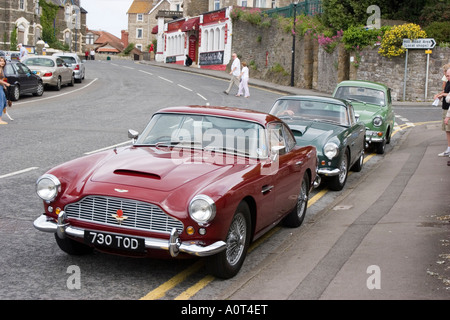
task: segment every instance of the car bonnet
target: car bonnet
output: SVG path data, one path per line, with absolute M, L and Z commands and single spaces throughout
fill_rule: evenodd
M 116 185 L 124 185 L 145 188 L 167 192 L 190 183 L 196 183 L 195 180 L 202 184 L 207 180 L 213 179 L 222 173 L 223 166 L 205 161 L 198 157 L 188 149 L 175 148 L 171 151 L 145 147 L 132 147 L 122 150 L 112 157 L 98 166 L 93 173 L 90 180 L 95 183 L 108 183 Z

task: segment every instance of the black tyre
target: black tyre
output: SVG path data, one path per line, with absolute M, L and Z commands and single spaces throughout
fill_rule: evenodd
M 356 163 L 352 166 L 351 170 L 355 172 L 360 172 L 362 169 L 364 162 L 364 153 L 363 151 Z
M 55 232 L 55 238 L 58 245 L 60 249 L 70 255 L 83 255 L 91 253 L 93 250 L 93 248 L 81 243 L 66 237 L 67 238 L 61 239 Z
M 348 151 L 346 151 L 343 155 L 339 164 L 340 173 L 336 176 L 334 176 L 330 179 L 329 188 L 334 191 L 338 191 L 342 190 L 345 185 L 347 179 L 348 173 L 349 162 L 348 158 Z
M 300 226 L 305 218 L 309 195 L 310 188 L 309 177 L 306 173 L 302 180 L 302 182 L 298 197 L 297 198 L 297 202 L 295 208 L 285 217 L 283 222 L 285 226 L 295 228 Z
M 15 84 L 12 89 L 12 91 L 9 98 L 10 98 L 11 101 L 18 101 L 20 97 L 20 88 L 18 84 Z
M 234 277 L 239 271 L 245 259 L 249 245 L 251 236 L 250 232 L 251 228 L 250 210 L 246 202 L 241 202 L 237 209 L 230 225 L 226 240 L 227 246 L 225 250 L 220 253 L 208 258 L 207 265 L 208 271 L 215 276 L 220 278 L 227 279 Z
M 56 88 L 55 86 L 56 91 L 60 91 L 62 86 L 61 79 L 62 78 L 58 77 L 57 82 Z
M 375 145 L 375 149 L 377 154 L 384 154 L 385 152 L 386 142 L 385 140 L 382 142 L 376 143 Z
M 40 81 L 38 84 L 37 88 L 35 93 L 32 94 L 35 96 L 42 96 L 44 91 L 44 86 L 42 82 Z

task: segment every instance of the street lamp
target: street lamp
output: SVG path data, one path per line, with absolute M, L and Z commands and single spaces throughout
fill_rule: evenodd
M 297 2 L 296 0 L 293 4 L 294 12 L 293 19 L 293 29 L 292 31 L 293 35 L 292 54 L 291 76 L 291 87 L 295 86 L 294 85 L 294 78 L 295 60 L 295 35 L 296 17 L 296 12 Z

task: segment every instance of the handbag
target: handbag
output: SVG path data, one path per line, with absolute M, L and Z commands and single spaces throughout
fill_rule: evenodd
M 4 90 L 7 102 L 7 106 L 10 107 L 12 107 L 12 100 L 10 98 L 12 85 L 11 85 L 5 89 Z M 4 83 L 5 82 L 9 82 L 7 80 L 7 78 L 3 78 Z

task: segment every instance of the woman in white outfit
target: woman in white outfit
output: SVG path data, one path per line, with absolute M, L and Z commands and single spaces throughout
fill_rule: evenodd
M 249 93 L 248 85 L 249 77 L 249 70 L 245 61 L 242 64 L 242 71 L 240 75 L 241 81 L 240 81 L 238 94 L 235 96 L 241 96 L 244 90 L 244 97 L 248 98 L 250 96 Z

